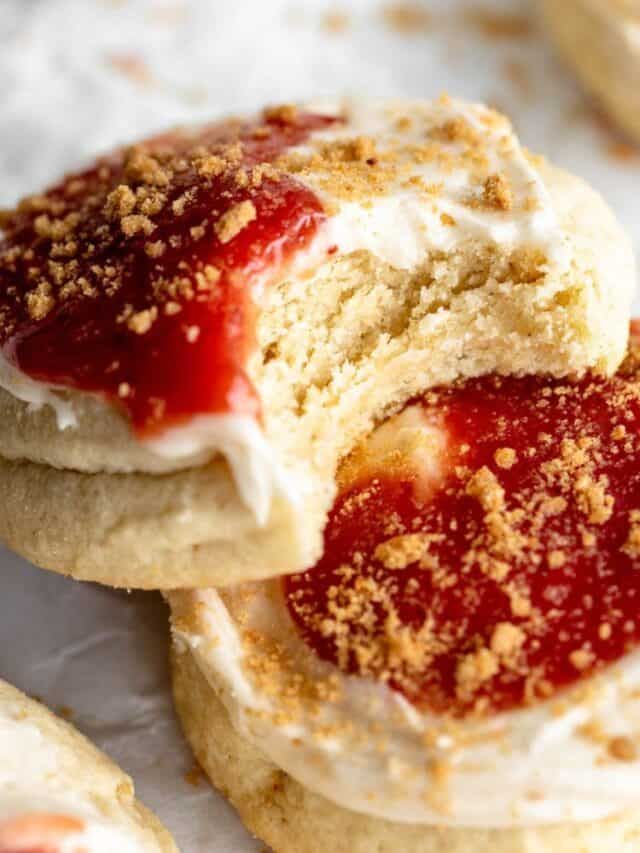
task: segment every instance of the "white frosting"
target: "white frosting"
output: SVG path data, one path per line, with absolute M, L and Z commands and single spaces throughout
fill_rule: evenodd
M 158 437 L 146 440 L 145 445 L 156 454 L 173 460 L 193 456 L 207 449 L 213 449 L 224 457 L 228 462 L 241 497 L 247 506 L 251 508 L 259 525 L 267 524 L 274 494 L 284 495 L 292 504 L 296 504 L 301 493 L 293 484 L 293 478 L 287 474 L 274 458 L 274 454 L 259 424 L 249 416 L 226 414 L 222 415 L 198 415 L 191 419 L 187 425 L 167 429 Z
M 314 134 L 312 140 L 326 141 L 363 135 L 373 136 L 380 152 L 403 145 L 424 144 L 430 132 L 452 119 L 463 119 L 479 132 L 485 141 L 488 173 L 502 174 L 508 179 L 514 198 L 513 209 L 505 212 L 464 204 L 471 196 L 480 197 L 482 186 L 468 165 L 447 169 L 435 162 L 415 163 L 406 151 L 409 172 L 385 195 L 375 196 L 366 203 L 333 198 L 323 186 L 321 173 L 304 178 L 333 212 L 306 252 L 296 258 L 291 276 L 326 262 L 326 248 L 338 246 L 334 257 L 363 249 L 399 269 L 411 269 L 421 264 L 430 250 L 451 251 L 473 238 L 509 247 L 534 246 L 545 252 L 550 266 L 566 263 L 563 240 L 549 195 L 534 167 L 527 160 L 507 120 L 499 118 L 484 107 L 446 99 L 421 108 L 410 102 L 362 101 L 307 105 L 309 109 L 346 116 L 345 124 Z M 257 423 L 236 415 L 198 415 L 182 426 L 169 429 L 162 437 L 143 441 L 150 450 L 162 457 L 180 459 L 193 455 L 220 453 L 228 459 L 239 490 L 259 523 L 266 523 L 275 494 L 294 502 L 300 496 Z M 70 429 L 79 425 L 72 401 L 61 397 L 57 388 L 28 378 L 0 355 L 0 387 L 35 407 L 52 405 L 60 429 Z M 441 185 L 441 191 L 434 196 L 405 183 L 408 176 L 420 177 L 428 184 Z M 398 131 L 397 119 L 408 115 L 412 121 L 408 130 Z M 453 156 L 461 152 L 460 142 L 442 143 Z M 255 298 L 260 299 L 264 282 L 257 282 Z M 446 213 L 454 224 L 443 224 L 442 215 Z M 309 149 L 309 144 L 296 149 L 301 153 Z
M 55 846 L 56 853 L 111 853 L 115 850 L 124 853 L 142 853 L 143 847 L 130 835 L 105 820 L 90 801 L 70 783 L 67 752 L 69 748 L 44 735 L 42 729 L 25 716 L 23 707 L 9 701 L 4 703 L 0 713 L 0 839 L 8 824 L 15 820 L 50 815 L 77 818 L 82 824 L 82 830 L 72 832 Z M 43 830 L 42 843 L 48 841 Z
M 452 120 L 461 119 L 477 131 L 484 141 L 483 153 L 487 158 L 484 174 L 500 174 L 506 176 L 513 194 L 513 207 L 505 212 L 466 204 L 471 196 L 479 197 L 483 186 L 474 175 L 471 161 L 446 169 L 435 159 L 425 163 L 411 162 L 410 150 L 402 155 L 411 165 L 409 174 L 404 174 L 390 193 L 372 199 L 366 204 L 333 198 L 311 175 L 304 178 L 330 205 L 338 205 L 338 210 L 327 222 L 328 242 L 344 254 L 363 249 L 396 268 L 411 269 L 423 262 L 427 252 L 433 250 L 449 252 L 472 238 L 506 247 L 531 246 L 542 248 L 551 262 L 566 263 L 562 237 L 549 194 L 536 170 L 527 159 L 507 119 L 482 106 L 457 100 L 444 99 L 429 105 L 429 110 L 417 113 L 406 103 L 390 103 L 386 101 L 348 101 L 332 106 L 320 103 L 310 105 L 321 112 L 346 115 L 346 124 L 314 135 L 313 139 L 331 140 L 366 135 L 374 139 L 379 153 L 405 145 L 425 145 L 430 133 Z M 432 196 L 405 182 L 408 176 L 422 178 L 425 184 L 439 185 L 442 191 Z M 460 141 L 440 142 L 445 151 L 455 156 L 463 149 Z M 397 130 L 397 120 L 407 116 L 412 121 L 408 129 Z M 442 214 L 449 214 L 455 224 L 443 224 Z
M 59 430 L 78 426 L 78 420 L 71 402 L 61 397 L 54 386 L 31 378 L 8 361 L 5 355 L 0 350 L 0 387 L 18 399 L 27 403 L 35 410 L 47 405 L 54 409 Z
M 464 827 L 519 827 L 550 823 L 598 820 L 630 808 L 637 809 L 640 780 L 640 762 L 620 762 L 607 756 L 605 748 L 581 735 L 578 728 L 592 721 L 601 722 L 608 737 L 635 736 L 640 729 L 640 652 L 634 652 L 590 682 L 589 700 L 577 701 L 578 693 L 565 693 L 562 704 L 552 700 L 527 709 L 497 714 L 484 721 L 458 720 L 453 738 L 443 727 L 434 746 L 425 747 L 425 734 L 442 728 L 442 718 L 415 710 L 403 697 L 381 684 L 339 674 L 332 667 L 318 673 L 319 661 L 308 662 L 308 674 L 318 679 L 330 672 L 339 678 L 341 699 L 323 704 L 320 713 L 297 714 L 294 722 L 278 723 L 272 715 L 279 711 L 278 702 L 257 687 L 245 663 L 240 632 L 256 626 L 282 642 L 299 644 L 275 582 L 258 584 L 250 622 L 239 628 L 221 595 L 212 590 L 189 593 L 192 607 L 200 608 L 201 633 L 190 633 L 179 626 L 174 630 L 179 646 L 186 645 L 225 705 L 236 728 L 265 755 L 305 787 L 348 809 L 399 822 Z M 452 772 L 441 790 L 428 769 L 431 760 L 445 759 Z M 340 733 L 346 725 L 357 731 L 382 730 L 383 736 L 360 739 Z M 306 660 L 305 653 L 298 650 L 297 660 Z

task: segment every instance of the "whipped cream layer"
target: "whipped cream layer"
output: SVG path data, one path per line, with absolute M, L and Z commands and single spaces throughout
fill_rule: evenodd
M 327 261 L 327 249 L 334 259 L 363 249 L 398 269 L 411 270 L 423 263 L 431 251 L 449 253 L 473 240 L 497 245 L 508 251 L 531 248 L 543 253 L 549 267 L 566 264 L 562 237 L 550 198 L 535 168 L 521 148 L 507 120 L 484 107 L 444 98 L 432 104 L 378 101 L 309 104 L 306 109 L 343 119 L 329 130 L 314 131 L 307 143 L 287 151 L 282 168 L 290 168 L 296 179 L 316 192 L 329 215 L 308 248 L 295 257 L 286 274 L 293 277 L 305 275 Z M 150 455 L 149 470 L 157 470 L 153 460 L 174 460 L 177 467 L 188 467 L 220 454 L 228 459 L 241 495 L 261 523 L 266 521 L 275 494 L 294 501 L 299 487 L 288 475 L 258 423 L 250 415 L 198 415 L 152 439 L 139 439 L 131 431 L 131 441 L 140 443 Z M 0 387 L 33 407 L 52 406 L 60 430 L 83 428 L 73 402 L 88 395 L 75 389 L 61 396 L 61 388 L 31 379 L 0 354 Z M 328 158 L 313 156 L 351 140 L 375 147 L 374 159 L 395 164 L 376 187 L 360 187 L 356 198 L 340 178 L 340 168 Z M 254 283 L 254 298 L 259 304 L 268 299 L 268 285 L 261 280 Z

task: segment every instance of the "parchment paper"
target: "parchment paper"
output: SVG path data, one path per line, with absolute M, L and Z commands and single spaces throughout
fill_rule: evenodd
M 385 14 L 376 0 L 329 3 L 318 0 L 173 0 L 0 0 L 0 206 L 6 205 L 98 151 L 161 127 L 271 103 L 333 93 L 432 96 L 444 91 L 490 102 L 509 112 L 527 145 L 587 178 L 604 193 L 640 247 L 640 157 L 598 118 L 593 108 L 554 57 L 541 35 L 521 19 L 531 9 L 526 0 L 491 0 L 470 4 L 445 0 L 421 3 L 431 20 L 399 11 Z M 185 853 L 246 853 L 262 849 L 246 833 L 230 808 L 201 781 L 196 786 L 185 779 L 194 764 L 173 717 L 166 670 L 166 610 L 158 595 L 127 594 L 46 574 L 0 549 L 0 675 L 64 713 L 134 777 L 140 797 L 162 817 Z M 518 15 L 505 23 L 485 14 L 488 9 Z

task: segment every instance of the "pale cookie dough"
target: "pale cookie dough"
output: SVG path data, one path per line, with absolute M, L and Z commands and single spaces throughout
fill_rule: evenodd
M 372 426 L 416 394 L 434 385 L 489 372 L 570 374 L 590 369 L 612 373 L 624 354 L 635 267 L 629 242 L 602 199 L 586 183 L 524 153 L 505 120 L 485 109 L 446 99 L 432 103 L 341 104 L 330 109 L 346 116 L 346 126 L 314 139 L 285 166 L 316 191 L 331 212 L 320 240 L 338 247 L 330 259 L 267 287 L 257 322 L 258 347 L 247 368 L 263 404 L 264 428 L 251 421 L 189 424 L 162 444 L 138 442 L 123 417 L 96 396 L 48 388 L 0 364 L 0 489 L 0 540 L 44 568 L 117 586 L 151 588 L 221 585 L 294 571 L 313 563 L 320 551 L 322 529 L 335 492 L 334 473 L 338 462 Z M 373 143 L 377 155 L 371 159 L 375 190 L 351 188 Z M 389 183 L 383 152 L 396 152 L 399 145 L 403 166 Z
M 170 835 L 155 816 L 136 799 L 132 780 L 70 725 L 5 682 L 0 681 L 0 849 L 9 853 L 46 849 L 47 853 L 138 853 L 178 853 Z
M 577 74 L 580 80 L 621 128 L 636 139 L 640 139 L 640 4 L 635 0 L 539 0 L 543 20 L 562 57 Z
M 515 829 L 488 830 L 421 826 L 388 821 L 347 810 L 308 790 L 269 760 L 259 749 L 236 732 L 224 707 L 196 664 L 190 652 L 173 653 L 174 699 L 184 730 L 198 760 L 215 786 L 231 801 L 248 829 L 278 853 L 366 853 L 634 853 L 640 848 L 640 821 L 636 815 L 628 814 L 595 822 L 579 824 L 571 823 Z M 501 797 L 501 791 L 487 791 L 487 797 Z

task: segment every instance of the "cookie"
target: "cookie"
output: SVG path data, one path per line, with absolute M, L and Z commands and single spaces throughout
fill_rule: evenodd
M 177 849 L 171 837 L 155 816 L 136 799 L 132 780 L 69 724 L 58 718 L 44 707 L 5 682 L 0 682 L 0 848 L 5 853 L 16 853 L 45 850 L 50 853 L 103 853 L 107 850 L 125 853 L 172 853 Z
M 630 244 L 600 198 L 584 183 L 524 152 L 506 119 L 486 108 L 442 97 L 438 102 L 370 102 L 269 109 L 256 118 L 170 133 L 111 156 L 3 216 L 5 238 L 0 247 L 0 441 L 0 539 L 44 568 L 117 586 L 157 588 L 219 585 L 298 570 L 313 563 L 320 553 L 327 513 L 335 493 L 335 466 L 375 424 L 429 386 L 489 372 L 571 374 L 614 371 L 624 352 L 634 276 Z
M 253 742 L 242 737 L 231 722 L 229 714 L 189 652 L 173 657 L 174 699 L 184 730 L 199 763 L 217 789 L 229 799 L 249 831 L 266 842 L 275 853 L 367 853 L 390 850 L 400 853 L 531 853 L 602 853 L 612 850 L 633 853 L 640 843 L 640 822 L 634 812 L 598 821 L 575 824 L 561 823 L 539 827 L 496 829 L 436 827 L 394 822 L 351 811 L 303 786 L 293 777 L 281 769 Z M 498 787 L 494 796 L 501 796 Z
M 606 112 L 624 131 L 637 140 L 640 140 L 640 48 L 637 36 L 639 21 L 637 5 L 631 0 L 566 0 L 562 3 L 551 0 L 540 0 L 540 7 L 544 24 L 562 57 Z
M 319 561 L 305 572 L 218 590 L 171 593 L 176 707 L 197 757 L 220 789 L 227 792 L 248 826 L 276 850 L 367 849 L 489 851 L 634 849 L 640 840 L 637 815 L 640 750 L 637 696 L 640 685 L 640 576 L 640 323 L 633 323 L 628 357 L 613 378 L 481 377 L 430 390 L 378 427 L 343 463 Z

